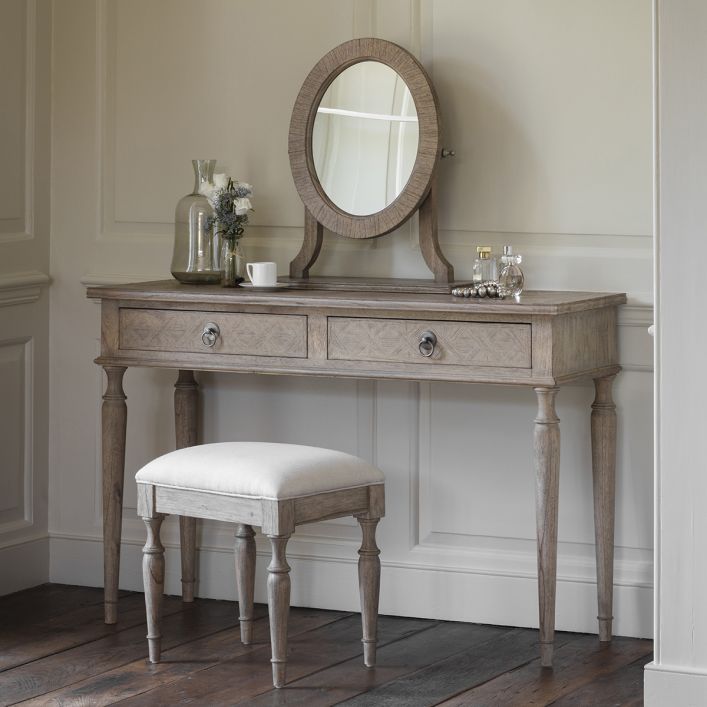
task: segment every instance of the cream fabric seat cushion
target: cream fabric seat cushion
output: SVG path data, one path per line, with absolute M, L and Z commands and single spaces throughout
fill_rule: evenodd
M 139 483 L 210 492 L 227 495 L 281 500 L 345 489 L 384 483 L 384 476 L 382 472 L 358 457 L 338 451 L 301 445 L 253 442 L 227 442 L 199 445 L 170 452 L 150 462 L 137 472 L 135 480 Z

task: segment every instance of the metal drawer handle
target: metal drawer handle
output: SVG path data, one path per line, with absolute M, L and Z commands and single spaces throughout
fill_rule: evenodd
M 202 335 L 201 339 L 203 344 L 208 347 L 213 347 L 220 335 L 220 328 L 216 323 L 210 322 L 205 325 Z
M 418 346 L 420 354 L 425 357 L 431 357 L 434 353 L 437 342 L 437 338 L 433 331 L 426 331 L 421 334 L 419 344 Z

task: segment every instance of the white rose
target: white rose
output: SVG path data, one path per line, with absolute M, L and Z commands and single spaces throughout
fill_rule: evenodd
M 249 199 L 245 197 L 242 197 L 234 199 L 234 212 L 239 216 L 244 215 L 252 208 L 251 203 Z
M 229 179 L 228 175 L 221 173 L 214 175 L 213 180 L 213 184 L 216 189 L 224 189 L 227 187 Z

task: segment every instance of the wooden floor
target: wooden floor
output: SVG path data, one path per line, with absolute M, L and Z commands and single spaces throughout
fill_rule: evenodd
M 155 666 L 147 664 L 143 594 L 122 592 L 119 626 L 104 626 L 102 619 L 102 590 L 62 585 L 46 585 L 0 598 L 0 706 L 21 703 L 33 705 L 300 705 L 311 707 L 337 704 L 382 706 L 465 705 L 530 705 L 585 706 L 642 705 L 643 665 L 651 659 L 651 641 L 619 638 L 607 647 L 600 647 L 596 635 L 557 634 L 554 671 L 539 668 L 536 630 L 383 616 L 379 624 L 378 668 L 369 671 L 362 666 L 359 614 L 294 608 L 289 618 L 290 646 L 287 688 L 272 690 L 266 608 L 258 606 L 254 645 L 246 648 L 239 643 L 235 603 L 203 599 L 184 606 L 178 598 L 165 598 L 163 629 L 163 662 Z

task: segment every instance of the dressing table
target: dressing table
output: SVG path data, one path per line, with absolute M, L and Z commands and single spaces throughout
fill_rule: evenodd
M 543 665 L 551 665 L 555 615 L 560 428 L 554 405 L 561 384 L 593 378 L 596 391 L 591 420 L 600 641 L 610 641 L 612 628 L 613 554 L 616 415 L 610 389 L 619 370 L 616 338 L 617 308 L 627 300 L 623 294 L 525 291 L 519 300 L 469 299 L 452 297 L 453 269 L 439 249 L 436 224 L 436 173 L 441 146 L 437 101 L 429 78 L 412 55 L 384 40 L 364 39 L 345 43 L 325 56 L 307 77 L 294 108 L 290 133 L 290 156 L 294 179 L 305 206 L 305 238 L 283 287 L 272 291 L 177 283 L 173 280 L 90 288 L 87 296 L 101 300 L 101 356 L 96 360 L 108 376 L 102 415 L 104 526 L 105 622 L 116 623 L 127 409 L 122 383 L 126 369 L 136 366 L 178 369 L 175 391 L 176 447 L 197 444 L 196 416 L 198 388 L 193 371 L 234 372 L 509 385 L 533 388 L 537 397 L 533 454 L 536 479 L 540 648 Z M 395 189 L 376 206 L 338 205 L 331 198 L 341 186 L 327 180 L 326 143 L 346 130 L 331 123 L 335 118 L 363 120 L 370 111 L 333 107 L 328 89 L 334 86 L 345 99 L 347 88 L 336 83 L 353 66 L 381 63 L 408 87 L 411 101 L 395 85 L 390 119 L 403 124 L 415 111 L 417 132 L 410 159 L 399 131 L 394 142 L 399 153 L 385 158 L 402 170 Z M 421 252 L 432 273 L 431 281 L 308 278 L 321 247 L 324 227 L 353 238 L 377 237 L 397 228 L 419 208 Z M 195 577 L 195 520 L 181 517 L 180 528 L 184 601 L 193 600 Z M 329 123 L 316 127 L 322 114 Z

